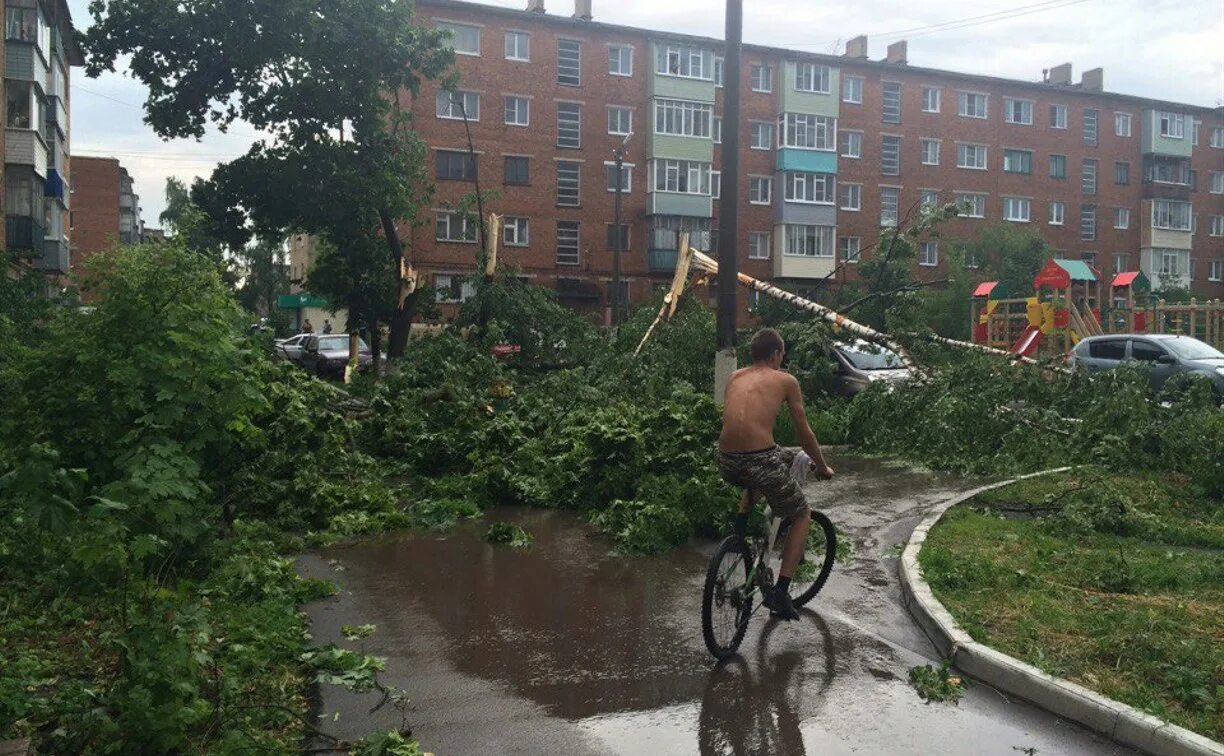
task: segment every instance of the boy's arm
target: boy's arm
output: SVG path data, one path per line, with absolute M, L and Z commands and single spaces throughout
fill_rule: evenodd
M 813 465 L 820 476 L 827 479 L 832 477 L 834 471 L 828 465 L 824 458 L 818 442 L 807 420 L 801 389 L 798 381 L 794 376 L 786 374 L 787 384 L 786 401 L 792 417 L 793 425 L 796 429 L 800 445 L 813 461 Z

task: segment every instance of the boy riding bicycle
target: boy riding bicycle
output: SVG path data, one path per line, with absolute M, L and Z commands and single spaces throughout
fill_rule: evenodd
M 764 495 L 774 515 L 788 521 L 790 525 L 777 584 L 764 597 L 764 605 L 782 619 L 798 619 L 799 615 L 789 596 L 790 581 L 803 555 L 811 519 L 811 514 L 805 496 L 790 470 L 795 455 L 776 446 L 772 433 L 778 410 L 783 402 L 787 403 L 803 450 L 810 456 L 812 468 L 825 480 L 832 478 L 834 471 L 826 464 L 819 445 L 807 421 L 800 386 L 795 377 L 779 368 L 785 354 L 784 341 L 774 329 L 763 329 L 754 336 L 751 345 L 752 365 L 734 372 L 726 388 L 722 431 L 718 443 L 718 465 L 723 479 L 744 490 L 736 520 L 736 531 L 743 535 L 755 494 Z

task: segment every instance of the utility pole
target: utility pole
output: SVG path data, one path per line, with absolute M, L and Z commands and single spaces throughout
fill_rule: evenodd
M 614 207 L 613 282 L 611 296 L 611 324 L 614 328 L 623 322 L 621 267 L 621 259 L 623 244 L 621 218 L 622 204 L 624 147 L 630 137 L 626 135 L 625 142 L 614 150 L 616 181 Z
M 736 304 L 738 264 L 737 257 L 738 234 L 741 91 L 742 17 L 743 0 L 727 0 L 725 21 L 724 102 L 721 190 L 719 210 L 718 260 L 717 349 L 715 356 L 715 399 L 721 404 L 731 374 L 736 368 Z

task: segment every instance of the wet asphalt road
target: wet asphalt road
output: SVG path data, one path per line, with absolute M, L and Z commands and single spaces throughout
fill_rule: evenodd
M 700 592 L 707 559 L 716 544 L 700 542 L 659 557 L 621 557 L 571 513 L 503 508 L 446 533 L 385 537 L 302 557 L 303 573 L 335 580 L 339 594 L 308 607 L 316 643 L 334 642 L 388 658 L 383 680 L 411 697 L 408 721 L 425 748 L 438 754 L 994 754 L 1124 754 L 1132 752 L 979 684 L 971 687 L 958 706 L 922 703 L 906 679 L 909 667 L 937 660 L 937 653 L 901 606 L 897 569 L 899 548 L 930 506 L 969 485 L 959 481 L 876 460 L 835 457 L 836 481 L 811 484 L 810 494 L 854 544 L 850 561 L 839 565 L 800 623 L 781 623 L 756 614 L 737 658 L 717 668 L 700 638 Z M 370 714 L 380 696 L 322 688 L 319 726 L 342 737 L 356 738 L 376 727 L 397 727 L 400 715 L 390 704 Z M 486 545 L 480 535 L 499 518 L 519 522 L 535 536 L 532 547 L 519 551 Z M 375 636 L 356 644 L 342 640 L 340 625 L 377 624 Z

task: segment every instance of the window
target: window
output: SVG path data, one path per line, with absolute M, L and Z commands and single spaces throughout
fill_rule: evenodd
M 773 146 L 773 124 L 769 122 L 764 122 L 752 121 L 750 124 L 750 148 L 760 150 L 770 150 Z
M 748 176 L 748 195 L 750 204 L 767 205 L 771 203 L 772 187 L 772 178 L 768 177 Z
M 1160 250 L 1161 256 L 1160 276 L 1178 277 L 1183 266 L 1181 264 L 1184 256 L 1188 256 L 1188 252 L 1180 250 L 1168 249 Z
M 656 69 L 657 74 L 689 78 L 711 80 L 713 75 L 707 75 L 705 68 L 705 53 L 701 49 L 680 45 L 661 45 L 657 48 Z
M 1224 215 L 1211 216 L 1210 223 L 1210 228 L 1209 235 L 1217 237 L 1224 236 Z
M 1131 137 L 1131 115 L 1128 113 L 1115 113 L 1115 134 L 1119 137 Z
M 1114 229 L 1125 230 L 1129 228 L 1130 216 L 1130 212 L 1129 208 L 1115 208 L 1115 214 Z
M 1202 122 L 1196 119 L 1192 119 L 1192 146 L 1198 146 L 1200 141 L 1200 134 Z
M 1114 264 L 1114 272 L 1117 273 L 1126 272 L 1128 265 L 1128 255 L 1124 254 L 1116 254 L 1113 256 Z
M 518 246 L 523 247 L 528 245 L 529 241 L 529 220 L 524 217 L 510 217 L 508 216 L 503 219 L 503 243 L 507 246 Z
M 529 184 L 529 158 L 518 156 L 506 156 L 504 167 L 504 183 L 508 185 L 525 185 Z
M 840 153 L 842 157 L 851 158 L 861 158 L 862 152 L 862 141 L 863 133 L 858 131 L 841 131 L 841 146 Z
M 6 39 L 39 44 L 45 48 L 40 39 L 42 28 L 45 24 L 36 9 L 32 7 L 24 8 L 9 6 L 6 10 Z
M 1224 172 L 1218 171 L 1210 171 L 1210 193 L 1217 194 L 1224 194 Z
M 919 258 L 919 266 L 933 267 L 938 265 L 938 244 L 934 241 L 924 241 L 920 243 Z
M 578 103 L 557 102 L 557 146 L 565 148 L 581 148 L 581 107 Z
M 1032 152 L 1027 150 L 1004 149 L 1003 154 L 1003 172 L 1023 174 L 1027 175 L 1032 173 Z
M 859 262 L 861 253 L 861 237 L 854 237 L 844 236 L 839 239 L 839 245 L 842 261 L 853 264 Z
M 465 118 L 470 121 L 480 121 L 480 95 L 474 92 L 457 90 L 440 90 L 436 97 L 436 117 L 444 119 L 456 119 L 461 120 Z
M 17 80 L 8 80 L 5 84 L 7 108 L 6 115 L 6 125 L 10 128 L 29 129 L 38 129 L 43 120 L 39 111 L 39 106 L 42 100 L 31 83 Z
M 899 188 L 893 187 L 880 187 L 880 227 L 895 227 L 898 225 L 899 213 Z
M 1219 282 L 1224 279 L 1224 260 L 1210 260 L 1209 265 L 1208 280 L 1214 282 Z
M 608 111 L 608 134 L 615 135 L 624 136 L 632 133 L 632 116 L 633 112 L 632 108 L 617 106 L 609 106 Z
M 712 119 L 712 132 L 713 142 L 716 144 L 722 144 L 722 118 L 715 115 Z
M 830 226 L 787 224 L 784 228 L 785 237 L 784 254 L 788 256 L 811 257 L 834 257 L 834 227 Z
M 882 123 L 898 124 L 901 123 L 901 83 L 883 82 Z
M 475 180 L 477 176 L 477 164 L 474 156 L 462 151 L 438 150 L 435 156 L 436 178 L 446 180 Z
M 941 89 L 936 87 L 924 87 L 922 89 L 923 100 L 922 111 L 932 113 L 939 113 L 941 108 Z
M 783 174 L 784 190 L 785 201 L 812 204 L 834 204 L 835 177 L 830 174 L 788 172 Z
M 1212 129 L 1210 147 L 1219 149 L 1224 148 L 1224 127 L 1213 127 Z
M 938 190 L 922 189 L 920 193 L 919 205 L 922 210 L 927 211 L 939 206 L 939 194 Z
M 505 124 L 509 125 L 525 127 L 529 125 L 529 99 L 521 96 L 511 96 L 509 95 L 505 97 L 504 120 Z
M 1118 161 L 1115 164 L 1115 183 L 1121 185 L 1125 185 L 1129 184 L 1129 176 L 1130 162 Z
M 957 167 L 964 168 L 985 170 L 987 166 L 987 145 L 963 144 L 957 144 Z
M 655 100 L 655 133 L 690 137 L 709 138 L 713 113 L 712 105 L 676 100 Z
M 450 32 L 453 49 L 456 54 L 479 56 L 481 52 L 479 27 L 456 23 L 438 21 L 436 27 L 438 31 Z
M 1055 104 L 1050 105 L 1050 127 L 1058 129 L 1066 129 L 1068 126 L 1067 109 L 1065 105 Z
M 1012 124 L 1029 125 L 1033 124 L 1033 101 L 1004 98 L 1004 107 L 1005 121 Z
M 882 175 L 899 175 L 900 137 L 889 135 L 881 135 L 881 169 Z
M 1097 160 L 1093 159 L 1084 159 L 1082 165 L 1082 190 L 1085 195 L 1094 195 L 1097 191 Z
M 1052 178 L 1065 179 L 1067 174 L 1067 156 L 1058 154 L 1051 154 L 1049 159 L 1050 169 L 1050 175 Z
M 435 291 L 435 302 L 440 303 L 458 303 L 466 301 L 475 295 L 475 287 L 472 282 L 459 275 L 445 275 L 439 274 L 434 276 L 433 283 Z
M 835 120 L 830 117 L 806 114 L 786 113 L 779 119 L 779 128 L 781 129 L 780 146 L 803 149 L 826 150 L 830 151 L 834 149 L 835 127 Z
M 579 245 L 580 235 L 580 226 L 578 221 L 564 221 L 558 220 L 556 231 L 556 264 L 561 265 L 578 265 L 580 261 Z
M 763 260 L 770 259 L 771 253 L 770 234 L 766 232 L 750 232 L 748 236 L 748 259 Z
M 629 251 L 631 248 L 631 228 L 629 224 L 620 224 L 619 226 L 609 223 L 606 226 L 606 248 L 609 250 L 618 250 L 618 241 L 620 251 Z
M 571 86 L 581 86 L 581 42 L 576 40 L 558 39 L 557 58 L 557 84 Z
M 961 211 L 962 216 L 970 218 L 984 218 L 986 206 L 986 195 L 979 193 L 958 193 L 956 201 Z
M 1082 204 L 1080 216 L 1081 224 L 1081 241 L 1092 241 L 1096 239 L 1096 205 L 1092 204 Z
M 1191 231 L 1191 205 L 1187 202 L 1157 199 L 1152 201 L 1152 226 L 1160 229 L 1180 231 Z
M 858 104 L 862 104 L 863 84 L 863 78 L 858 76 L 842 76 L 842 101 L 847 103 Z
M 841 183 L 840 202 L 840 209 L 850 211 L 861 211 L 861 184 Z
M 795 86 L 796 91 L 826 94 L 830 93 L 831 69 L 827 66 L 801 62 L 796 64 L 795 71 Z
M 750 65 L 750 84 L 753 91 L 758 92 L 768 93 L 772 92 L 772 74 L 773 70 L 771 66 L 756 64 Z
M 1031 202 L 1028 198 L 1003 197 L 1003 212 L 1005 220 L 1017 222 L 1027 222 L 1030 220 Z
M 581 163 L 574 161 L 557 161 L 557 196 L 556 205 L 566 207 L 580 207 L 580 177 Z
M 1085 109 L 1083 123 L 1083 140 L 1086 145 L 1096 146 L 1098 142 L 1098 111 L 1095 109 Z
M 714 83 L 717 88 L 720 88 L 724 86 L 724 75 L 725 61 L 723 57 L 715 56 L 713 63 L 713 73 Z
M 1161 137 L 1180 139 L 1184 138 L 1184 115 L 1160 111 L 1155 111 L 1154 116 L 1158 124 L 1159 133 Z
M 633 72 L 633 48 L 628 46 L 618 45 L 610 45 L 608 49 L 608 70 L 610 75 L 626 77 L 632 76 Z
M 921 139 L 921 161 L 923 165 L 939 165 L 940 145 L 940 141 L 933 139 Z
M 1103 359 L 1120 361 L 1125 359 L 1126 340 L 1122 339 L 1109 339 L 1107 340 L 1096 340 L 1089 342 L 1089 357 L 1096 359 Z
M 476 242 L 477 224 L 469 217 L 460 213 L 445 211 L 435 212 L 435 237 L 436 241 L 459 242 Z
M 710 195 L 711 168 L 710 164 L 691 161 L 658 159 L 651 161 L 651 169 L 653 176 L 652 185 L 655 191 L 702 195 Z
M 527 33 L 519 32 L 509 31 L 505 33 L 505 59 L 515 61 L 530 61 L 530 37 Z
M 988 110 L 988 96 L 985 94 L 962 92 L 958 96 L 959 106 L 959 116 L 966 117 L 983 119 L 987 118 Z
M 711 178 L 711 195 L 713 199 L 720 199 L 721 195 L 721 171 L 717 171 L 711 170 L 710 174 Z
M 622 163 L 621 178 L 621 192 L 628 193 L 632 191 L 632 173 L 634 164 Z M 607 181 L 607 190 L 610 192 L 616 192 L 616 166 L 614 162 L 605 162 L 606 175 Z
M 1049 225 L 1064 225 L 1065 221 L 1065 203 L 1057 201 L 1052 201 L 1049 205 Z

